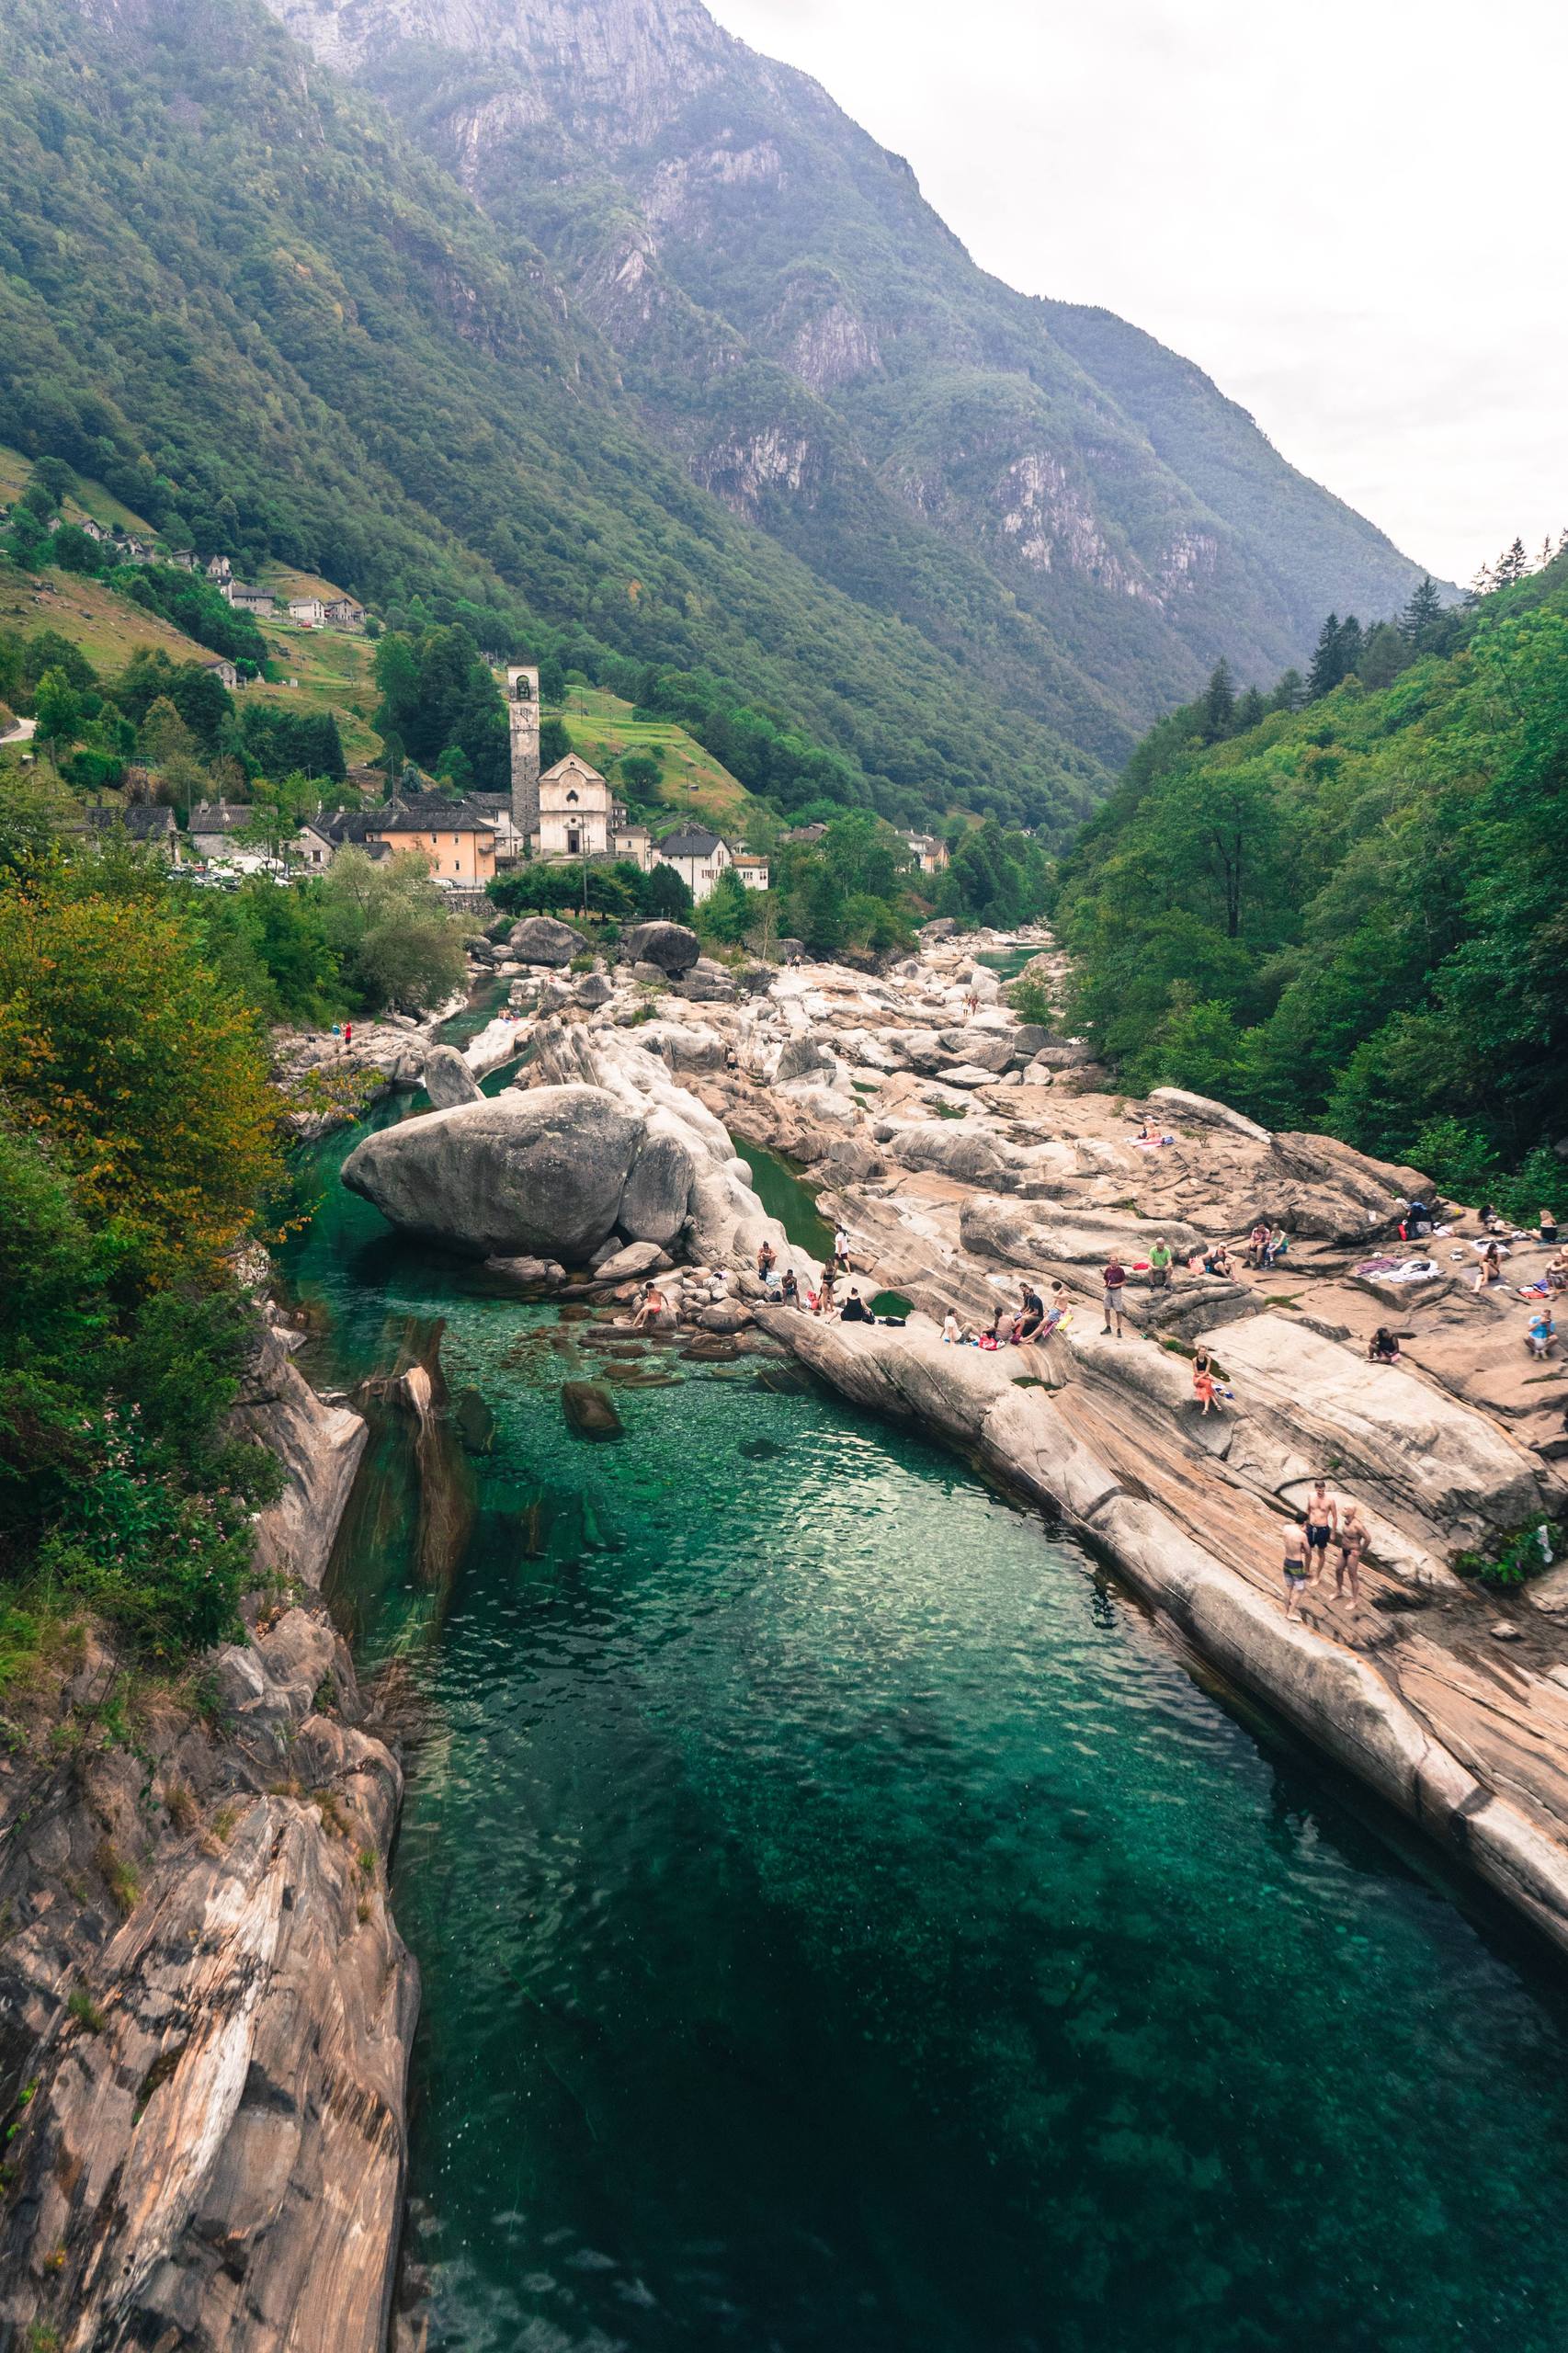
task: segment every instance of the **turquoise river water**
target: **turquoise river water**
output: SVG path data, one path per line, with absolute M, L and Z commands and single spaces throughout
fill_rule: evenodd
M 310 1369 L 343 1380 L 388 1363 L 410 1320 L 443 1319 L 447 1378 L 479 1389 L 497 1418 L 494 1450 L 474 1461 L 474 1532 L 445 1597 L 417 1587 L 403 1465 L 390 1440 L 376 1449 L 335 1570 L 336 1598 L 370 1664 L 403 1647 L 428 1697 L 394 1871 L 395 1911 L 424 1971 L 412 2176 L 411 2254 L 431 2275 L 433 2345 L 477 2353 L 1557 2353 L 1568 2338 L 1568 2037 L 1549 1967 L 1494 1921 L 1474 1922 L 1328 1778 L 1209 1692 L 1080 1552 L 931 1448 L 758 1370 L 660 1358 L 664 1386 L 617 1377 L 624 1438 L 593 1446 L 568 1434 L 558 1384 L 606 1366 L 603 1327 L 494 1295 L 458 1263 L 399 1244 L 335 1182 L 346 1138 L 318 1151 L 322 1207 L 287 1255 L 293 1289 L 320 1312 Z

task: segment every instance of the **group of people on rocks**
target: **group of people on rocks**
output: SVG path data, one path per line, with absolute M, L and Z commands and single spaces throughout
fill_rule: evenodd
M 1322 1476 L 1314 1483 L 1304 1510 L 1283 1529 L 1283 1572 L 1287 1620 L 1297 1620 L 1308 1585 L 1319 1585 L 1325 1577 L 1330 1549 L 1335 1549 L 1335 1599 L 1345 1599 L 1346 1585 L 1353 1610 L 1359 1610 L 1359 1570 L 1370 1534 L 1356 1500 L 1342 1501 L 1331 1495 Z
M 851 1236 L 841 1223 L 835 1230 L 832 1254 L 814 1285 L 808 1279 L 803 1287 L 793 1267 L 779 1268 L 776 1251 L 766 1238 L 756 1251 L 756 1274 L 764 1286 L 765 1303 L 790 1307 L 845 1323 L 875 1323 L 878 1319 L 869 1302 L 862 1297 L 858 1285 L 851 1284 L 841 1301 L 837 1287 L 850 1273 Z
M 950 1305 L 945 1313 L 941 1336 L 943 1344 L 971 1346 L 988 1353 L 1008 1346 L 1041 1345 L 1072 1323 L 1071 1300 L 1065 1286 L 1059 1280 L 1052 1285 L 1049 1302 L 1027 1280 L 1020 1284 L 1017 1305 L 999 1305 L 989 1324 L 977 1327 L 965 1325 Z

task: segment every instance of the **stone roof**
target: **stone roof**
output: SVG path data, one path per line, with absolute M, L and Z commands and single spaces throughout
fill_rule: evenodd
M 121 826 L 131 839 L 143 842 L 167 840 L 176 831 L 174 813 L 166 804 L 135 803 L 124 807 L 98 803 L 89 806 L 85 813 L 88 828 L 96 832 L 108 832 Z
M 672 858 L 694 858 L 710 857 L 722 842 L 722 837 L 705 828 L 694 825 L 679 827 L 655 846 L 661 855 Z
M 385 832 L 409 831 L 493 832 L 495 826 L 494 814 L 470 798 L 450 798 L 436 794 L 396 798 L 371 813 L 375 830 Z
M 190 813 L 189 826 L 193 833 L 210 834 L 237 832 L 251 821 L 255 813 L 248 804 L 211 803 L 201 801 Z

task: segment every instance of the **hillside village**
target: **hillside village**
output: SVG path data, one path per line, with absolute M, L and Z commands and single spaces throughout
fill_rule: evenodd
M 378 863 L 417 855 L 454 912 L 483 913 L 493 885 L 528 866 L 573 868 L 582 876 L 585 905 L 592 869 L 619 867 L 676 876 L 696 908 L 723 887 L 767 893 L 781 851 L 809 851 L 826 836 L 826 819 L 785 826 L 677 723 L 649 718 L 605 691 L 576 684 L 547 712 L 537 666 L 483 656 L 506 709 L 506 789 L 473 780 L 459 759 L 437 775 L 387 741 L 378 698 L 377 648 L 385 622 L 334 583 L 267 565 L 262 578 L 242 578 L 229 554 L 168 544 L 97 485 L 0 451 L 0 538 L 17 571 L 0 565 L 0 625 L 30 622 L 81 654 L 69 682 L 84 705 L 101 694 L 107 661 L 165 663 L 176 710 L 207 681 L 208 741 L 159 745 L 156 726 L 107 757 L 91 725 L 70 753 L 35 716 L 0 707 L 0 756 L 62 777 L 85 795 L 74 823 L 103 838 L 119 832 L 165 856 L 196 882 L 228 888 L 255 876 L 288 884 L 321 876 L 349 848 Z M 904 833 L 899 858 L 912 879 L 939 877 L 950 858 L 940 835 Z M 243 715 L 264 705 L 325 722 L 310 747 Z M 179 574 L 202 599 L 205 624 L 160 585 Z M 266 771 L 287 761 L 293 794 L 286 813 Z M 217 602 L 234 619 L 233 634 L 212 623 Z

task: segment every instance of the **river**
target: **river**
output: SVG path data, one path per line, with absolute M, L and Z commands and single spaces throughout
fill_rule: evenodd
M 622 1439 L 591 1446 L 567 1433 L 559 1382 L 607 1366 L 604 1327 L 496 1295 L 459 1263 L 398 1243 L 335 1179 L 353 1134 L 315 1149 L 322 1208 L 285 1253 L 288 1282 L 319 1314 L 306 1369 L 327 1381 L 386 1364 L 405 1319 L 444 1318 L 447 1377 L 479 1389 L 497 1417 L 494 1451 L 475 1461 L 475 1529 L 444 1608 L 413 1576 L 405 1466 L 391 1440 L 374 1452 L 334 1570 L 335 1597 L 369 1665 L 404 1649 L 428 1700 L 395 1863 L 394 1908 L 424 1972 L 412 2169 L 411 2255 L 431 2276 L 433 2345 L 481 2353 L 1560 2353 L 1568 2277 L 1568 2035 L 1548 1967 L 1498 1922 L 1476 1923 L 1329 1777 L 1195 1680 L 1158 1631 L 1064 1538 L 991 1493 L 955 1461 L 756 1362 L 618 1367 Z

